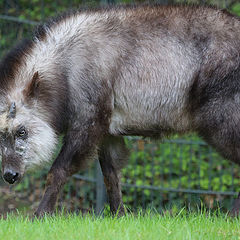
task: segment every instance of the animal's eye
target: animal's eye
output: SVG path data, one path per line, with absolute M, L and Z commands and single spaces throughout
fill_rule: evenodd
M 22 127 L 17 131 L 16 136 L 22 138 L 26 138 L 27 134 L 27 132 L 25 128 L 23 127 Z

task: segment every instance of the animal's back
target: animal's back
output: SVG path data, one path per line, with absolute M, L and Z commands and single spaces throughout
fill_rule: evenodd
M 239 19 L 229 14 L 217 9 L 200 7 L 174 6 L 176 7 L 162 7 L 146 9 L 140 9 L 130 17 L 127 21 L 132 20 L 132 24 L 136 31 L 137 41 L 133 44 L 131 55 L 119 70 L 119 77 L 116 82 L 114 92 L 114 109 L 111 121 L 110 129 L 111 133 L 116 134 L 120 133 L 124 134 L 153 135 L 153 136 L 171 132 L 185 132 L 193 129 L 193 115 L 190 111 L 191 105 L 189 94 L 195 81 L 210 81 L 214 79 L 223 77 L 239 65 L 239 60 L 240 40 L 239 42 L 240 28 Z M 199 76 L 206 74 L 205 78 L 200 79 Z

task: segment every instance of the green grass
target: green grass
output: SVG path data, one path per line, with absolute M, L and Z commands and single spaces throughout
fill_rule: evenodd
M 121 218 L 107 217 L 103 218 L 90 216 L 78 216 L 74 215 L 50 217 L 46 217 L 41 220 L 36 220 L 32 221 L 28 218 L 18 215 L 9 215 L 4 219 L 0 219 L 0 239 L 15 240 L 22 240 L 20 239 L 35 240 L 39 239 L 58 240 L 62 239 L 70 240 L 83 239 L 116 240 L 121 239 L 126 240 L 130 239 L 133 240 L 142 239 L 147 240 L 172 239 L 176 240 L 185 239 L 232 239 L 240 239 L 240 219 L 227 217 L 224 215 L 210 214 L 205 212 L 198 214 L 193 213 L 187 214 L 183 211 L 175 216 L 171 216 L 168 214 L 163 215 L 153 214 L 140 214 L 137 216 L 129 215 Z

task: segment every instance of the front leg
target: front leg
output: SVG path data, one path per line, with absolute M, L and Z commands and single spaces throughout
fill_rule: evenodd
M 35 211 L 35 216 L 40 217 L 47 213 L 53 213 L 55 208 L 59 193 L 63 186 L 71 175 L 75 173 L 80 169 L 82 165 L 86 165 L 85 161 L 89 159 L 89 156 L 92 156 L 92 152 L 96 149 L 96 144 L 100 136 L 99 134 L 96 138 L 96 134 L 92 134 L 92 131 L 86 129 L 85 131 L 74 132 L 74 134 L 68 136 L 62 149 L 59 155 L 53 164 L 48 174 L 47 179 L 45 191 L 44 195 L 36 212 Z
M 71 150 L 70 146 L 67 145 L 69 144 L 65 144 L 56 160 L 54 162 L 48 174 L 46 183 L 45 190 L 43 197 L 37 210 L 35 213 L 35 216 L 40 217 L 44 215 L 45 214 L 49 214 L 53 212 L 58 198 L 59 193 L 61 189 L 67 180 L 67 179 L 70 174 L 70 173 L 69 169 L 72 155 L 70 150 Z
M 92 93 L 91 102 L 89 100 L 89 95 L 85 100 L 86 92 L 80 93 L 80 88 L 77 92 L 77 95 L 82 96 L 81 101 L 81 106 L 75 106 L 75 113 L 70 116 L 71 123 L 69 124 L 71 127 L 66 134 L 64 144 L 59 155 L 53 164 L 49 172 L 47 182 L 45 193 L 35 214 L 37 216 L 41 216 L 47 213 L 52 213 L 56 204 L 59 192 L 69 176 L 71 176 L 89 157 L 99 144 L 103 136 L 107 133 L 109 125 L 109 115 L 111 112 L 109 108 L 109 94 L 102 94 L 100 87 L 97 96 L 96 92 Z
M 62 187 L 66 181 L 67 180 L 65 171 L 63 174 L 59 174 L 59 172 L 57 172 L 53 171 L 48 173 L 46 186 L 44 195 L 37 210 L 34 215 L 37 217 L 40 217 L 46 214 L 50 214 L 54 212 L 55 207 L 58 197 L 60 191 Z

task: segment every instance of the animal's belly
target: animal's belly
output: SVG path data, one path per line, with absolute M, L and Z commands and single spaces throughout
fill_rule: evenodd
M 181 133 L 189 131 L 191 128 L 191 126 L 188 113 L 180 110 L 176 111 L 172 110 L 173 111 L 168 111 L 163 108 L 155 109 L 155 111 L 151 111 L 147 112 L 141 111 L 143 109 L 137 109 L 130 111 L 117 110 L 113 111 L 110 123 L 109 129 L 109 133 L 113 135 L 130 135 L 155 137 L 160 136 L 167 134 L 180 132 Z

